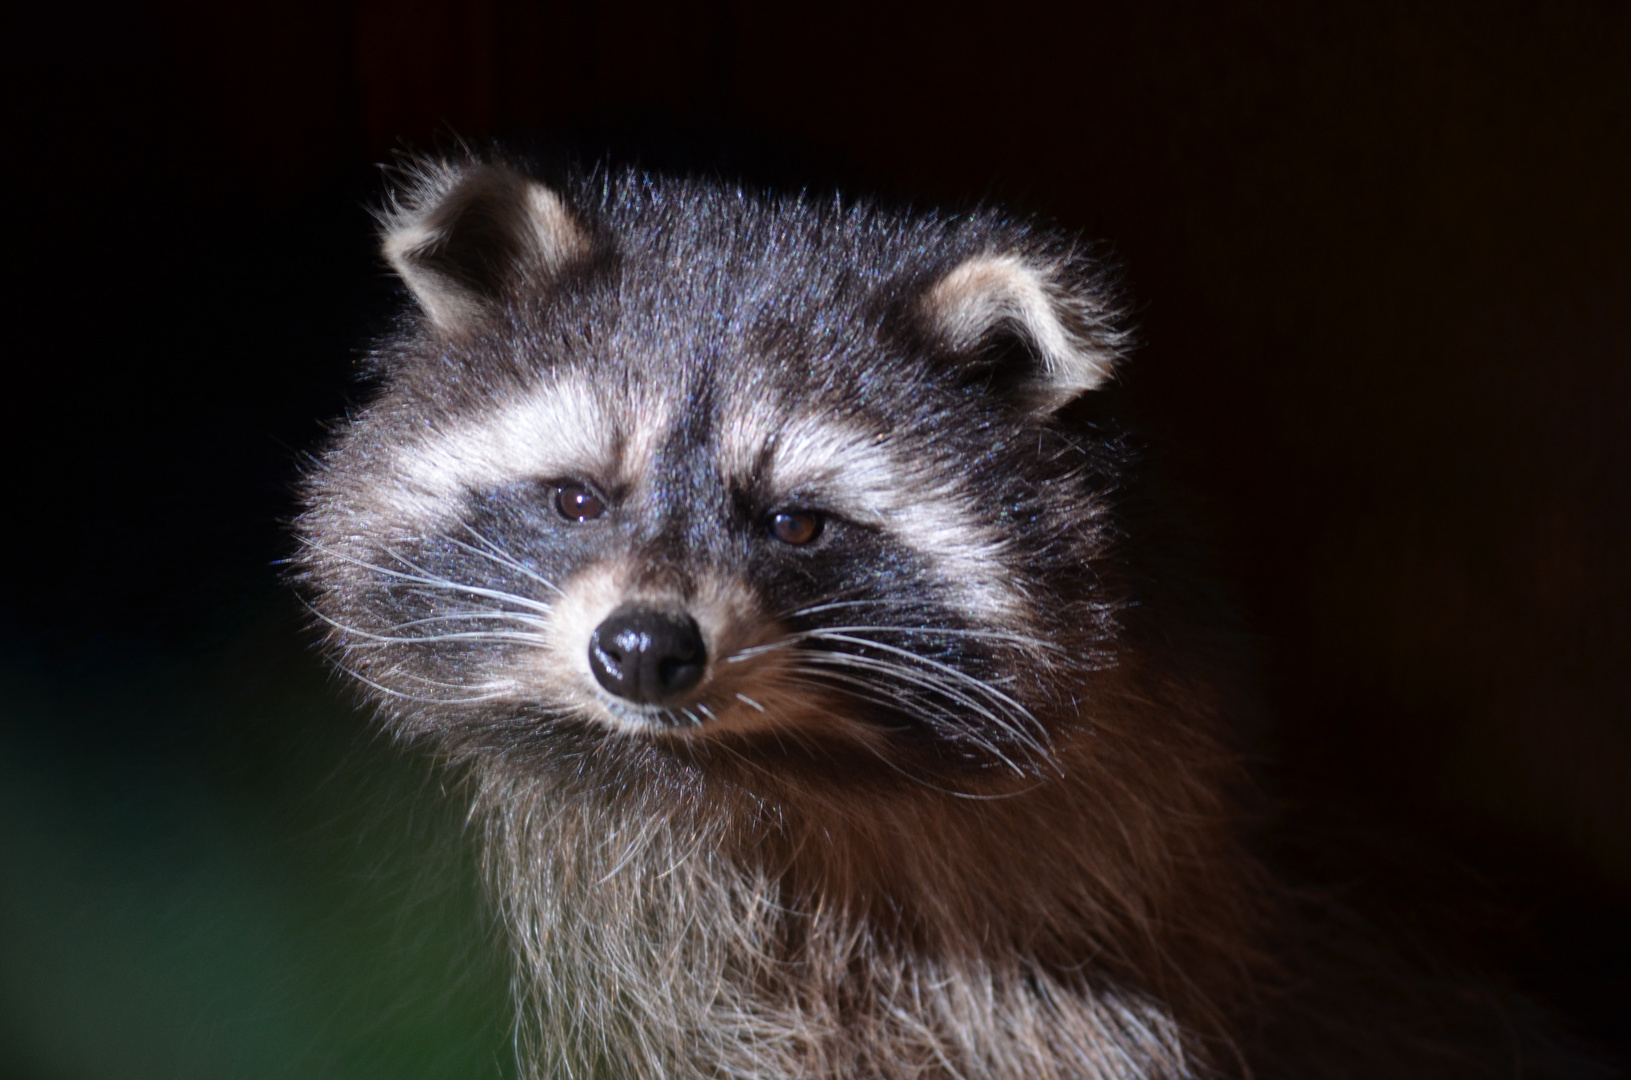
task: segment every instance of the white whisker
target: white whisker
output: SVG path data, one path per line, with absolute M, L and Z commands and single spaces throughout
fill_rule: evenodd
M 794 635 L 811 637 L 841 633 L 890 633 L 928 637 L 948 637 L 995 641 L 1053 651 L 1063 651 L 1055 643 L 1036 637 L 1007 631 L 919 626 L 858 624 L 843 626 L 821 627 Z
M 415 626 L 444 622 L 452 622 L 488 619 L 498 621 L 511 621 L 542 630 L 547 624 L 536 616 L 518 612 L 487 610 L 456 612 L 410 620 L 394 624 L 386 629 L 396 631 Z
M 481 544 L 483 548 L 476 548 L 450 536 L 443 536 L 448 542 L 471 553 L 490 560 L 515 571 L 560 595 L 565 595 L 559 587 L 532 569 L 519 562 L 499 545 L 482 534 L 471 525 L 465 524 L 465 530 Z
M 553 610 L 550 604 L 498 590 L 465 584 L 432 576 L 390 549 L 383 549 L 386 553 L 414 570 L 412 574 L 388 568 L 342 553 L 311 544 L 311 548 L 340 560 L 389 577 L 441 591 L 461 593 L 518 605 L 546 615 Z
M 917 698 L 874 678 L 844 675 L 818 668 L 793 668 L 794 672 L 806 674 L 820 680 L 831 680 L 864 690 L 874 698 L 881 697 L 920 719 L 949 721 L 957 728 L 962 739 L 990 753 L 1018 772 L 1026 771 L 988 739 L 958 721 L 964 719 L 955 713 Z M 985 712 L 986 716 L 1024 746 L 1041 757 L 1046 757 L 1045 748 L 995 715 Z M 907 674 L 881 662 L 870 667 L 861 665 L 839 665 L 857 667 L 863 671 L 882 671 L 899 678 Z M 927 689 L 950 696 L 950 692 L 937 685 L 919 683 Z
M 815 631 L 810 634 L 811 639 L 836 641 L 884 650 L 935 670 L 979 688 L 1029 718 L 1029 710 L 1009 696 L 971 675 L 952 666 L 912 652 L 900 647 L 846 633 Z
M 879 748 L 869 743 L 864 743 L 865 749 L 883 765 L 905 779 L 924 788 L 949 797 L 974 801 L 996 801 L 1019 797 L 1036 790 L 1048 782 L 1040 779 L 1028 786 L 1017 790 L 993 793 L 980 793 L 968 792 L 942 786 L 910 772 L 884 754 Z M 1032 775 L 1004 758 L 1005 763 L 1021 775 Z M 817 681 L 808 684 L 826 688 L 825 673 Z M 879 689 L 871 683 L 865 683 L 866 688 L 872 690 Z M 792 682 L 805 682 L 795 677 Z
M 423 704 L 473 704 L 500 699 L 502 694 L 490 694 L 464 698 L 422 697 L 408 694 L 382 685 L 364 676 L 356 670 L 336 661 L 336 669 L 377 691 L 392 697 Z
M 307 604 L 308 609 L 320 620 L 349 637 L 355 637 L 382 644 L 431 643 L 453 641 L 505 641 L 541 645 L 546 642 L 542 634 L 496 631 L 478 631 L 425 635 L 394 635 L 371 632 L 342 623 L 326 615 Z M 399 625 L 390 629 L 454 618 L 455 615 L 417 620 Z

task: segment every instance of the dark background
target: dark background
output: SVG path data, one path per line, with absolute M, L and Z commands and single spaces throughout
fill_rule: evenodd
M 480 905 L 452 782 L 375 737 L 310 654 L 300 611 L 276 579 L 298 455 L 358 395 L 357 352 L 401 301 L 375 256 L 366 208 L 391 151 L 503 137 L 789 187 L 838 185 L 926 205 L 998 200 L 1106 241 L 1130 273 L 1144 345 L 1125 377 L 1167 473 L 1190 497 L 1259 641 L 1274 727 L 1267 754 L 1294 816 L 1336 813 L 1384 847 L 1437 852 L 1508 914 L 1451 905 L 1483 957 L 1622 1054 L 1631 1049 L 1631 6 L 1610 3 L 1005 5 L 418 2 L 38 5 L 0 16 L 6 111 L 3 420 L 6 445 L 0 573 L 0 1073 L 31 1078 L 504 1075 L 510 1071 L 503 960 Z

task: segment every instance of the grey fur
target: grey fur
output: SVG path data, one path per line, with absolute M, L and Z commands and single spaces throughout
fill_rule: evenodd
M 378 349 L 379 393 L 337 436 L 307 480 L 300 574 L 335 661 L 358 678 L 394 732 L 428 739 L 473 778 L 493 891 L 517 945 L 525 1065 L 532 1076 L 650 1078 L 1142 1078 L 1226 1075 L 1481 1075 L 1509 1067 L 1504 1053 L 1462 1052 L 1454 1022 L 1387 1004 L 1429 984 L 1362 942 L 1331 964 L 1303 944 L 1294 898 L 1252 854 L 1253 794 L 1235 751 L 1256 710 L 1240 673 L 1237 637 L 1143 475 L 1108 379 L 1127 344 L 1112 284 L 1076 243 L 990 212 L 955 218 L 754 196 L 701 184 L 602 174 L 552 192 L 509 164 L 422 163 L 383 218 L 386 250 L 425 313 Z M 629 598 L 694 614 L 708 642 L 709 674 L 693 696 L 658 709 L 637 708 L 599 691 L 583 665 L 588 629 Z M 827 531 L 806 550 L 776 546 L 765 516 L 790 505 L 827 513 Z M 603 520 L 570 524 L 551 512 L 551 491 L 561 481 L 591 483 L 612 508 Z

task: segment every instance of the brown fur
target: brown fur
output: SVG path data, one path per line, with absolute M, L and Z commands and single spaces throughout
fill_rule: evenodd
M 1140 464 L 1105 383 L 1125 341 L 1098 273 L 1071 245 L 989 215 L 955 222 L 765 201 L 691 184 L 603 183 L 592 215 L 505 166 L 425 165 L 386 221 L 388 253 L 428 315 L 384 352 L 385 390 L 338 438 L 308 483 L 302 573 L 336 660 L 368 685 L 394 731 L 428 737 L 473 778 L 490 882 L 517 944 L 525 1067 L 537 1077 L 950 1080 L 1508 1076 L 1566 1073 L 1520 1005 L 1371 929 L 1357 913 L 1274 872 L 1260 855 L 1265 814 L 1239 756 L 1257 718 L 1236 631 Z M 636 711 L 583 668 L 590 631 L 626 601 L 697 613 L 713 673 L 670 709 Z M 781 550 L 763 532 L 768 511 L 828 499 L 835 547 Z M 591 483 L 612 508 L 599 526 L 550 516 L 550 483 Z

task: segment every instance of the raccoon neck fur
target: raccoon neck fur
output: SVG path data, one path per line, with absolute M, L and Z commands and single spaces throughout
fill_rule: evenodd
M 1259 973 L 1248 947 L 1264 916 L 1253 896 L 1262 884 L 1226 813 L 1227 757 L 1191 730 L 1151 740 L 1148 721 L 1130 713 L 1121 725 L 1100 718 L 1092 745 L 1057 763 L 1063 775 L 989 798 L 961 799 L 905 781 L 864 800 L 759 782 L 752 794 L 725 781 L 714 761 L 705 780 L 676 772 L 623 785 L 574 786 L 486 769 L 477 802 L 487 826 L 487 867 L 522 962 L 520 986 L 531 1076 L 830 1078 L 1142 1078 L 1203 1076 L 1235 1055 L 1232 1032 Z M 1158 789 L 1126 778 L 1167 776 Z

